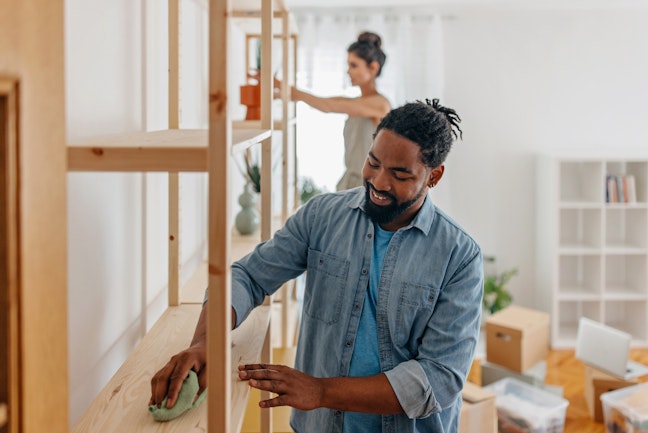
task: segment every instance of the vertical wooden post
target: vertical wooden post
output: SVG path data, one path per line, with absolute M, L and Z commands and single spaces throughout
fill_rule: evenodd
M 263 0 L 261 10 L 261 87 L 262 91 L 261 98 L 261 129 L 273 130 L 273 118 L 272 107 L 274 91 L 274 80 L 272 68 L 272 50 L 274 33 L 273 28 L 273 21 L 274 13 L 272 0 Z M 272 177 L 272 135 L 262 142 L 261 175 L 261 241 L 270 239 L 272 232 L 272 222 L 273 218 L 272 203 L 273 186 Z M 268 328 L 261 355 L 262 362 L 272 363 L 272 322 Z M 260 418 L 261 433 L 269 433 L 272 429 L 272 410 L 262 410 Z M 262 400 L 269 399 L 271 395 L 263 390 L 260 394 Z M 272 306 L 272 298 L 266 300 L 265 304 Z
M 18 191 L 19 176 L 18 171 L 18 127 L 17 84 L 16 80 L 0 77 L 0 210 L 0 275 L 2 279 L 0 283 L 0 346 L 3 352 L 0 356 L 0 403 L 4 404 L 4 424 L 8 422 L 7 430 L 1 430 L 10 433 L 17 433 L 19 426 L 20 391 L 19 360 L 20 347 L 19 340 L 19 307 L 20 303 L 18 225 L 19 214 Z
M 293 161 L 294 167 L 293 171 L 294 181 L 294 198 L 293 209 L 296 209 L 299 205 L 301 199 L 298 186 L 299 184 L 298 173 L 297 150 L 297 122 L 293 122 L 293 153 L 294 157 Z M 297 80 L 296 79 L 296 73 L 298 58 L 298 37 L 296 34 L 292 36 L 293 42 L 293 62 L 294 74 L 293 79 Z M 296 85 L 296 82 L 292 82 L 291 85 Z M 294 115 L 296 115 L 296 106 Z
M 231 236 L 229 186 L 231 134 L 231 123 L 229 117 L 227 88 L 230 32 L 228 19 L 231 15 L 231 0 L 210 0 L 209 7 L 209 146 L 208 154 L 209 186 L 208 210 L 209 214 L 208 246 L 209 298 L 207 306 L 207 350 L 209 396 L 207 400 L 208 408 L 208 433 L 228 433 L 231 428 L 231 334 L 231 297 L 230 250 Z
M 169 172 L 168 176 L 168 230 L 169 234 L 168 271 L 168 306 L 179 306 L 180 266 L 180 248 L 179 229 L 180 225 L 179 196 L 179 172 Z M 179 0 L 168 0 L 168 60 L 169 64 L 168 89 L 168 123 L 169 129 L 178 129 L 180 122 L 180 89 L 179 80 L 180 76 L 179 43 L 179 21 L 180 17 Z

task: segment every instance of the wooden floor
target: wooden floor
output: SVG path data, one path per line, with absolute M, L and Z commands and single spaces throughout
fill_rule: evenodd
M 562 386 L 564 396 L 570 403 L 567 409 L 565 428 L 564 433 L 605 433 L 604 423 L 597 423 L 592 420 L 589 414 L 584 396 L 584 366 L 582 362 L 574 358 L 574 351 L 551 351 L 547 360 L 547 366 L 546 383 Z M 631 349 L 630 358 L 638 362 L 648 365 L 648 349 Z M 640 377 L 639 382 L 648 382 L 648 376 Z
M 589 413 L 584 394 L 584 376 L 585 372 L 584 363 L 574 358 L 574 350 L 558 350 L 551 351 L 547 359 L 547 370 L 545 380 L 546 384 L 563 386 L 563 396 L 570 402 L 567 408 L 564 433 L 605 433 L 605 427 L 603 423 L 594 422 Z M 630 358 L 638 362 L 648 365 L 648 348 L 646 349 L 631 349 Z M 481 380 L 479 369 L 473 369 L 469 378 L 473 382 L 480 384 Z M 648 376 L 640 377 L 638 382 L 648 382 Z

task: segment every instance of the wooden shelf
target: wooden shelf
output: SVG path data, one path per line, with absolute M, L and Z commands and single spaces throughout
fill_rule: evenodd
M 140 172 L 158 171 L 163 172 L 204 172 L 208 171 L 207 162 L 208 139 L 207 130 L 172 129 L 165 130 L 114 135 L 99 137 L 87 142 L 68 144 L 68 171 L 95 171 Z M 247 129 L 232 130 L 232 154 L 238 153 L 271 136 L 271 130 Z
M 233 127 L 239 130 L 254 129 L 261 129 L 261 120 L 237 120 L 232 122 Z M 275 120 L 273 123 L 273 131 L 281 131 L 283 126 L 282 125 L 282 120 Z M 288 125 L 291 126 L 296 124 L 296 117 L 288 118 Z
M 169 308 L 142 340 L 73 428 L 71 433 L 118 433 L 129 431 L 141 433 L 195 433 L 207 431 L 207 403 L 203 402 L 198 408 L 190 410 L 173 421 L 165 423 L 155 422 L 147 410 L 150 393 L 150 379 L 174 354 L 186 348 L 192 337 L 201 309 L 201 305 L 183 305 Z M 249 396 L 249 386 L 244 382 L 238 380 L 237 367 L 240 363 L 253 363 L 258 361 L 269 321 L 270 307 L 261 306 L 255 309 L 241 326 L 232 332 L 232 346 L 231 350 L 232 368 L 232 415 L 231 432 L 239 432 L 241 427 Z
M 2 403 L 0 403 L 0 428 L 4 427 L 6 425 L 7 421 L 7 408 L 6 404 Z

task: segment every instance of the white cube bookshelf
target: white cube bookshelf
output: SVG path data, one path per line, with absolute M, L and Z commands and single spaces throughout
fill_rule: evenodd
M 541 306 L 551 314 L 551 343 L 553 348 L 574 348 L 579 317 L 587 317 L 630 333 L 633 337 L 633 346 L 648 346 L 648 154 L 639 156 L 577 155 L 554 154 L 539 156 L 537 175 L 537 292 Z M 636 202 L 608 202 L 609 193 L 607 179 L 609 175 L 621 178 L 633 175 L 635 182 Z

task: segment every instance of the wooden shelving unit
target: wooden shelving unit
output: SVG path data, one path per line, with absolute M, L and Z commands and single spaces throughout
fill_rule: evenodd
M 230 267 L 232 260 L 242 257 L 260 241 L 269 239 L 273 229 L 271 198 L 276 193 L 272 186 L 272 133 L 275 126 L 283 132 L 283 167 L 291 162 L 286 151 L 289 145 L 288 128 L 297 125 L 290 113 L 287 88 L 282 94 L 283 121 L 272 120 L 273 84 L 270 67 L 261 73 L 262 89 L 261 121 L 250 122 L 232 121 L 227 109 L 229 45 L 229 19 L 254 21 L 262 41 L 262 58 L 272 59 L 272 38 L 279 33 L 286 40 L 282 56 L 287 57 L 289 35 L 288 12 L 281 0 L 232 0 L 232 10 L 227 0 L 209 0 L 209 65 L 209 128 L 205 130 L 179 130 L 179 84 L 178 0 L 169 0 L 169 129 L 99 137 L 90 141 L 68 144 L 68 171 L 169 172 L 169 234 L 170 240 L 169 307 L 139 344 L 72 429 L 73 433 L 152 432 L 198 432 L 219 433 L 240 431 L 247 405 L 249 386 L 237 379 L 236 368 L 237 364 L 271 360 L 271 319 L 273 306 L 270 302 L 254 311 L 238 329 L 230 332 L 231 294 Z M 153 421 L 146 408 L 150 391 L 150 377 L 174 354 L 186 347 L 191 338 L 200 313 L 205 286 L 211 287 L 208 306 L 208 398 L 200 407 L 171 422 L 161 424 Z M 180 289 L 178 282 L 178 228 L 178 172 L 207 172 L 209 176 L 209 258 Z M 250 236 L 233 235 L 230 215 L 229 186 L 232 156 L 257 145 L 261 145 L 261 227 L 258 234 Z M 268 410 L 261 417 L 261 432 L 272 431 Z M 285 203 L 290 183 L 284 173 L 282 190 Z M 275 22 L 282 22 L 283 34 L 272 31 Z M 289 211 L 284 203 L 280 224 Z

